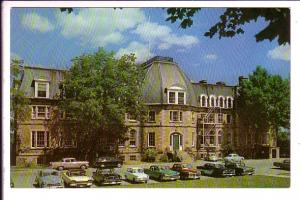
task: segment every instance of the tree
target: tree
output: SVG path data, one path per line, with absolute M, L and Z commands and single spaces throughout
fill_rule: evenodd
M 255 35 L 256 41 L 259 42 L 267 39 L 271 41 L 277 39 L 279 45 L 290 43 L 290 8 L 227 8 L 224 13 L 220 17 L 220 21 L 211 27 L 204 35 L 204 36 L 212 38 L 214 35 L 218 34 L 220 39 L 223 37 L 232 37 L 238 34 L 243 34 L 244 32 L 242 26 L 247 23 L 254 21 L 256 22 L 258 18 L 262 17 L 269 23 L 265 28 Z M 178 21 L 180 21 L 180 26 L 185 29 L 193 25 L 193 18 L 196 13 L 201 11 L 201 8 L 168 8 L 166 13 L 170 16 L 165 21 L 171 21 L 171 23 Z
M 15 150 L 17 150 L 20 144 L 20 141 L 18 135 L 19 126 L 22 122 L 27 120 L 30 116 L 30 112 L 29 99 L 25 97 L 24 91 L 20 90 L 22 73 L 21 66 L 24 63 L 21 61 L 16 59 L 12 59 L 11 62 L 11 86 L 10 93 L 11 103 L 10 101 L 11 106 L 10 108 L 11 116 L 10 120 L 11 126 L 11 135 L 12 133 L 11 142 L 11 162 L 14 166 L 16 155 L 19 153 Z
M 290 97 L 289 80 L 282 79 L 279 75 L 271 75 L 262 67 L 258 66 L 254 72 L 250 75 L 248 80 L 243 80 L 240 85 L 238 92 L 237 103 L 237 111 L 240 122 L 246 127 L 249 132 L 254 134 L 255 143 L 259 143 L 258 138 L 269 131 L 274 132 L 276 137 L 278 137 L 279 127 L 289 128 L 290 124 Z
M 64 132 L 77 140 L 77 155 L 89 160 L 93 159 L 100 152 L 103 146 L 111 141 L 115 145 L 114 153 L 117 153 L 117 140 L 126 140 L 126 133 L 128 128 L 125 124 L 125 113 L 129 113 L 142 119 L 143 115 L 143 106 L 141 100 L 141 92 L 140 90 L 143 79 L 143 70 L 135 64 L 135 58 L 133 54 L 129 55 L 125 55 L 119 59 L 115 59 L 113 52 L 107 52 L 103 49 L 99 49 L 99 51 L 93 54 L 83 55 L 75 58 L 69 71 L 66 72 L 66 76 L 63 84 L 63 88 L 65 95 L 58 106 L 60 111 L 64 111 L 71 120 L 59 120 L 66 124 L 69 122 L 70 126 L 64 126 Z M 58 135 L 61 130 L 51 130 Z

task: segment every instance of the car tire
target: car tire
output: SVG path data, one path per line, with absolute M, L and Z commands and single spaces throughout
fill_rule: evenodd
M 86 165 L 82 165 L 79 167 L 83 170 L 87 169 Z
M 58 171 L 60 171 L 64 170 L 64 167 L 63 166 L 59 166 L 58 169 Z

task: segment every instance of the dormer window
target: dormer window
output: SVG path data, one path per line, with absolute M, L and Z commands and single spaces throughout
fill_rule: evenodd
M 35 97 L 40 98 L 49 98 L 49 82 L 41 81 L 35 81 Z
M 171 104 L 177 104 L 182 105 L 186 104 L 186 94 L 183 90 L 182 92 L 183 89 L 179 87 L 171 87 L 169 91 L 168 92 L 168 103 Z

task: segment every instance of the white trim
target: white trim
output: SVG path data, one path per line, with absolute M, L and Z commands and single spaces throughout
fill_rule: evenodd
M 34 82 L 35 84 L 35 96 L 34 94 L 35 98 L 49 98 L 49 82 L 47 81 L 36 81 Z M 38 85 L 39 83 L 44 84 L 46 84 L 46 97 L 38 97 Z
M 209 98 L 209 106 L 212 107 L 216 107 L 216 96 L 214 95 L 210 95 Z M 214 102 L 213 100 L 214 103 L 214 106 L 211 105 L 211 101 L 213 97 L 214 98 Z
M 200 97 L 200 107 L 209 107 L 207 105 L 207 102 L 208 96 L 204 94 L 201 94 Z M 202 106 L 202 97 L 205 97 L 205 101 L 204 104 L 205 102 L 204 106 Z
M 184 102 L 183 104 L 179 104 L 180 105 L 186 105 L 186 93 L 183 89 L 179 90 L 175 90 L 172 89 L 168 90 L 167 95 L 167 100 L 168 104 L 178 104 L 178 98 L 179 97 L 178 93 L 183 93 L 184 95 Z M 170 100 L 169 102 L 170 98 L 169 99 L 170 95 L 170 92 L 175 93 L 175 101 L 174 103 L 170 103 Z
M 233 108 L 233 104 L 234 98 L 231 96 L 227 96 L 226 98 L 227 100 L 226 105 L 227 103 L 226 108 Z M 228 99 L 231 99 L 231 107 L 228 106 Z
M 223 108 L 225 108 L 225 97 L 221 95 L 219 95 L 218 98 L 219 104 L 218 102 L 218 107 Z M 219 106 L 221 105 L 220 103 L 220 101 L 221 103 L 220 98 L 223 98 L 223 104 L 221 104 L 224 106 Z
M 46 130 L 31 130 L 30 137 L 30 148 L 33 149 L 42 149 L 49 148 L 51 147 L 50 140 L 51 142 L 50 136 L 50 132 Z M 37 147 L 37 132 L 44 132 L 44 146 L 42 147 Z M 32 145 L 32 135 L 34 131 L 35 139 L 34 144 L 35 146 Z M 49 146 L 47 146 L 47 133 L 49 136 Z

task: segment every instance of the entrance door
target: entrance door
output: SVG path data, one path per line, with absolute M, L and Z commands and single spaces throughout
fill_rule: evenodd
M 276 158 L 276 149 L 272 149 L 272 158 Z
M 174 134 L 173 137 L 173 151 L 175 151 L 179 150 L 180 144 L 179 145 L 180 139 L 178 134 Z

